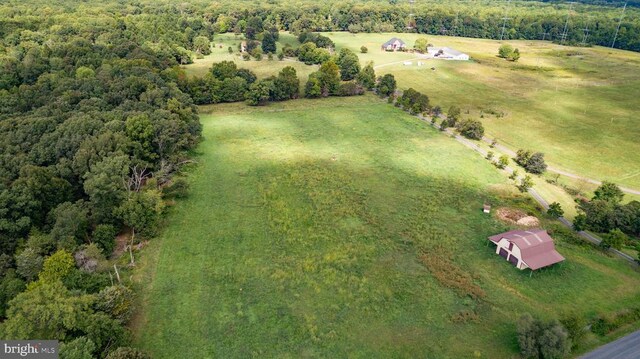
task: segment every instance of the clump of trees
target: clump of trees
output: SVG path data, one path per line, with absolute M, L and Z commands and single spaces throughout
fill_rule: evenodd
M 444 130 L 447 128 L 456 126 L 459 120 L 461 115 L 461 111 L 459 107 L 453 105 L 448 109 L 446 118 L 441 122 L 440 126 L 440 130 Z
M 389 96 L 391 97 L 395 95 L 396 87 L 397 89 L 397 84 L 395 78 L 392 74 L 386 74 L 377 79 L 377 91 L 379 95 L 384 97 Z
M 524 168 L 527 172 L 535 174 L 541 174 L 545 172 L 547 167 L 544 158 L 544 154 L 540 152 L 531 153 L 531 151 L 527 150 L 523 150 L 521 149 L 517 151 L 516 158 L 514 159 L 516 163 Z
M 299 98 L 300 82 L 297 76 L 296 70 L 292 66 L 287 66 L 281 70 L 277 76 L 273 76 L 254 82 L 245 94 L 245 98 L 248 104 L 253 106 L 264 105 L 271 101 L 282 101 Z
M 467 138 L 476 140 L 480 140 L 484 135 L 484 128 L 481 121 L 470 119 L 468 119 L 457 123 L 456 128 L 461 135 Z
M 298 59 L 308 65 L 316 64 L 320 64 L 328 61 L 331 57 L 331 53 L 326 49 L 318 46 L 312 42 L 306 42 L 301 45 L 297 50 Z
M 534 319 L 530 314 L 525 314 L 518 320 L 517 327 L 517 336 L 518 342 L 522 356 L 526 358 L 538 358 L 549 359 L 562 358 L 568 355 L 571 349 L 571 341 L 568 333 L 566 329 L 558 320 L 545 321 L 538 319 Z
M 574 227 L 579 230 L 587 229 L 595 232 L 607 234 L 603 237 L 605 246 L 616 248 L 620 248 L 622 243 L 628 242 L 627 236 L 640 236 L 640 202 L 634 200 L 626 204 L 622 204 L 624 194 L 620 188 L 613 183 L 605 181 L 595 190 L 594 195 L 590 200 L 584 200 L 579 203 L 578 207 L 579 213 L 574 222 Z
M 498 54 L 499 57 L 506 59 L 510 61 L 517 61 L 520 57 L 520 52 L 518 48 L 514 49 L 511 45 L 507 44 L 504 44 L 500 46 Z
M 410 88 L 403 92 L 402 96 L 396 101 L 396 105 L 413 114 L 421 114 L 429 110 L 429 100 L 428 96 L 421 93 L 417 91 L 412 88 Z
M 309 43 L 314 43 L 317 47 L 322 48 L 331 49 L 336 47 L 332 40 L 328 37 L 317 33 L 309 32 L 302 32 L 298 37 L 299 42 L 302 44 Z

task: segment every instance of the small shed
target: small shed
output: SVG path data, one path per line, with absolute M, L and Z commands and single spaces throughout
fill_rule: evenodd
M 485 203 L 483 206 L 483 212 L 487 214 L 489 214 L 491 210 L 491 205 Z
M 242 41 L 240 45 L 240 52 L 244 53 L 245 52 L 247 51 L 247 43 L 246 41 Z
M 403 50 L 407 47 L 406 46 L 405 42 L 398 38 L 394 37 L 383 44 L 382 45 L 382 50 L 387 51 L 399 51 Z
M 541 229 L 531 229 L 529 230 L 514 230 L 488 237 L 488 240 L 496 245 L 496 253 L 511 263 L 516 267 L 521 270 L 528 268 L 533 271 L 545 267 L 564 261 L 565 259 L 562 255 L 555 250 L 553 240 L 545 230 Z

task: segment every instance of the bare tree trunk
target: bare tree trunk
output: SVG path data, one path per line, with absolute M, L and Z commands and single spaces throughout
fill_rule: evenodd
M 134 257 L 132 253 L 132 249 L 134 241 L 135 235 L 135 228 L 132 228 L 132 233 L 131 240 L 129 248 L 130 258 L 131 263 L 130 264 L 131 266 L 135 266 L 135 262 Z
M 120 284 L 121 281 L 118 270 L 116 264 L 114 264 L 114 267 L 117 279 Z

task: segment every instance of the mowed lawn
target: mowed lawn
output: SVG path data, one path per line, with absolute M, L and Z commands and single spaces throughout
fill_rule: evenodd
M 337 48 L 347 47 L 358 53 L 362 45 L 369 47 L 368 54 L 359 54 L 362 64 L 373 60 L 379 74 L 393 73 L 401 89 L 412 87 L 430 96 L 433 105 L 439 105 L 445 110 L 453 104 L 463 108 L 463 118 L 482 119 L 488 134 L 514 149 L 525 148 L 544 152 L 551 164 L 583 176 L 605 180 L 640 189 L 640 118 L 640 54 L 632 52 L 599 47 L 589 48 L 572 47 L 539 41 L 505 41 L 411 34 L 355 34 L 335 32 L 324 34 L 333 39 Z M 426 65 L 418 67 L 416 59 L 410 67 L 397 62 L 400 55 L 404 59 L 415 59 L 417 54 L 398 54 L 381 51 L 379 45 L 393 36 L 399 37 L 412 47 L 417 37 L 424 36 L 435 46 L 449 46 L 469 54 L 473 61 L 420 60 Z M 516 64 L 496 57 L 501 43 L 508 43 L 521 50 L 522 58 Z M 505 114 L 497 118 L 496 113 Z
M 203 107 L 204 140 L 198 149 L 197 164 L 189 173 L 190 196 L 171 207 L 163 233 L 145 249 L 136 274 L 141 286 L 141 311 L 134 324 L 136 343 L 157 358 L 346 358 L 461 358 L 465 357 L 504 358 L 518 356 L 514 322 L 524 311 L 550 319 L 572 309 L 588 316 L 634 306 L 640 298 L 640 279 L 627 263 L 556 237 L 558 250 L 567 258 L 567 263 L 533 275 L 517 270 L 487 247 L 485 237 L 510 228 L 480 210 L 485 201 L 495 205 L 520 205 L 535 211 L 529 201 L 515 193 L 508 181 L 484 159 L 415 118 L 370 95 L 362 97 L 291 101 L 253 109 L 240 104 Z M 590 336 L 588 346 L 598 345 L 603 340 Z

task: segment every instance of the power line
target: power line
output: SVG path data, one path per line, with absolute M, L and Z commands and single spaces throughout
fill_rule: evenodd
M 625 2 L 620 18 L 614 37 L 611 47 L 612 48 L 614 48 L 615 43 L 617 39 L 618 33 L 622 22 L 627 5 L 628 2 Z

